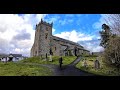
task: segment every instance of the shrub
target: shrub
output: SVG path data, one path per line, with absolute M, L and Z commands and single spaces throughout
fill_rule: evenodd
M 104 59 L 107 64 L 111 64 L 118 67 L 120 66 L 120 37 L 113 37 L 115 38 L 111 37 L 109 41 L 109 43 L 106 49 L 105 50 L 104 55 Z

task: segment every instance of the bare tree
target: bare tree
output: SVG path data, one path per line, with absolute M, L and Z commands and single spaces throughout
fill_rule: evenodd
M 108 25 L 104 24 L 102 26 L 103 31 L 100 31 L 101 39 L 101 43 L 100 44 L 103 48 L 104 46 L 105 51 L 104 52 L 104 57 L 107 62 L 108 63 L 113 65 L 117 67 L 118 67 L 119 70 L 120 67 L 120 35 L 119 37 L 120 34 L 115 35 L 117 34 L 112 34 L 111 31 L 114 31 L 115 33 L 115 27 L 114 30 L 109 27 Z M 116 27 L 115 24 L 113 25 L 117 28 L 118 28 L 116 24 Z M 120 32 L 118 30 L 120 29 L 117 29 L 118 32 Z
M 106 22 L 110 27 L 112 31 L 113 35 L 114 34 L 120 35 L 120 14 L 107 14 L 105 18 L 104 18 Z
M 108 61 L 112 64 L 116 66 L 120 66 L 120 37 L 115 36 L 117 37 L 112 37 L 110 38 L 108 46 L 105 50 L 104 55 L 107 61 Z

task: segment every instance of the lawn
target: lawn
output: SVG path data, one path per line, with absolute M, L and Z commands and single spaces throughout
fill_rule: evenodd
M 55 56 L 52 57 L 53 61 L 51 62 L 50 62 L 48 57 L 48 60 L 41 59 L 40 57 L 34 57 L 25 59 L 17 62 L 18 63 L 10 62 L 6 62 L 8 63 L 2 62 L 0 62 L 0 76 L 52 76 L 53 74 L 53 72 L 48 68 L 43 66 L 37 65 L 40 64 L 52 64 L 59 65 L 59 58 L 61 57 Z M 75 56 L 63 56 L 63 65 L 67 65 L 74 61 L 76 58 Z M 28 64 L 29 63 L 31 64 Z M 35 64 L 36 63 L 38 64 Z
M 33 57 L 22 60 L 19 62 L 26 63 L 31 63 L 44 64 L 52 64 L 59 65 L 59 58 L 61 57 L 58 56 L 54 56 L 52 57 L 53 61 L 51 63 L 49 60 L 49 56 L 47 60 L 43 59 L 42 59 L 39 57 Z M 62 57 L 63 59 L 63 65 L 67 65 L 74 61 L 76 58 L 76 56 L 64 56 Z
M 52 76 L 53 74 L 53 72 L 49 69 L 46 67 L 33 65 L 29 65 L 25 64 L 27 65 L 23 64 L 10 62 L 6 63 L 0 62 L 0 76 Z
M 95 69 L 94 66 L 94 62 L 96 59 L 96 57 L 83 57 L 81 61 L 76 65 L 76 67 L 84 71 L 85 71 L 96 74 L 96 75 L 109 76 L 119 76 L 120 75 L 115 67 L 108 65 L 110 66 L 106 65 L 103 61 L 103 59 L 104 58 L 100 57 L 98 59 L 100 63 L 100 69 Z M 86 69 L 84 66 L 84 61 L 86 58 L 87 65 L 88 65 Z

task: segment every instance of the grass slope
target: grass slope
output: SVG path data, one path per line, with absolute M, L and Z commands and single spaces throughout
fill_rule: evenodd
M 59 65 L 59 58 L 61 57 L 55 56 L 51 57 L 53 58 L 53 62 L 50 62 L 49 59 L 49 57 L 47 61 L 43 59 L 42 61 L 39 57 L 34 57 L 25 59 L 18 62 L 17 63 L 11 62 L 6 63 L 0 62 L 0 76 L 52 76 L 53 74 L 53 73 L 49 68 L 38 65 L 39 64 L 52 64 Z M 74 56 L 64 56 L 63 59 L 63 65 L 65 65 L 69 64 L 75 60 L 77 58 Z M 27 63 L 31 63 L 32 64 L 27 64 Z M 37 63 L 37 65 L 35 64 L 33 63 Z
M 10 62 L 6 63 L 4 63 L 0 62 L 0 76 L 51 76 L 52 75 L 52 71 L 46 67 L 40 66 L 31 65 L 27 65 L 23 64 Z
M 51 62 L 50 63 L 49 58 L 48 56 L 48 60 L 41 59 L 40 57 L 33 57 L 25 59 L 19 62 L 26 63 L 32 63 L 45 64 L 52 64 L 59 65 L 59 58 L 61 57 L 57 56 L 54 56 L 52 57 L 53 61 Z M 76 58 L 76 56 L 64 56 L 62 57 L 63 59 L 63 65 L 67 65 L 74 61 Z
M 119 76 L 120 75 L 116 69 L 115 67 L 106 65 L 103 61 L 103 58 L 101 57 L 99 57 L 100 65 L 100 69 L 95 69 L 94 66 L 94 62 L 96 59 L 96 57 L 83 57 L 81 61 L 76 65 L 76 67 L 84 71 L 85 71 L 99 75 L 108 76 Z M 86 59 L 87 63 L 87 64 L 88 65 L 86 69 L 84 66 L 84 59 Z

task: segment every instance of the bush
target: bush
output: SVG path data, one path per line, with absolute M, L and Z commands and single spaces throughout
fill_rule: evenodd
M 111 37 L 109 41 L 109 43 L 106 49 L 105 50 L 104 55 L 104 59 L 107 64 L 111 64 L 118 67 L 119 65 L 120 67 L 120 37 L 113 37 L 115 38 Z

